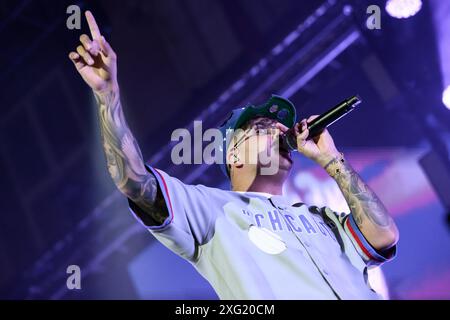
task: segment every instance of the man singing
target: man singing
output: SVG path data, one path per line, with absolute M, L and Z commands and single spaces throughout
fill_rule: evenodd
M 160 170 L 145 164 L 139 146 L 127 124 L 123 113 L 117 79 L 116 54 L 101 34 L 92 14 L 88 11 L 86 15 L 92 38 L 86 35 L 80 37 L 81 44 L 69 56 L 84 81 L 92 88 L 98 104 L 98 112 L 108 170 L 116 186 L 127 199 L 131 210 L 138 220 L 165 246 L 188 261 L 211 285 L 221 299 L 380 299 L 379 295 L 371 288 L 367 280 L 367 267 L 384 263 L 394 257 L 399 234 L 396 225 L 375 193 L 369 188 L 337 149 L 329 132 L 325 130 L 317 137 L 309 140 L 307 124 L 317 116 L 296 123 L 296 112 L 292 102 L 275 94 L 260 106 L 249 105 L 235 110 L 220 128 L 221 132 L 231 129 L 236 130 L 231 139 L 223 142 L 225 160 L 221 167 L 231 184 L 231 190 L 223 190 L 200 185 L 188 185 Z M 337 183 L 350 209 L 350 213 L 337 213 L 327 207 L 320 208 L 300 203 L 291 204 L 281 191 L 292 167 L 290 152 L 279 147 L 278 140 L 292 126 L 296 131 L 298 151 L 321 166 Z M 269 174 L 264 174 L 268 163 L 277 163 L 277 170 Z M 159 263 L 157 257 L 148 263 Z

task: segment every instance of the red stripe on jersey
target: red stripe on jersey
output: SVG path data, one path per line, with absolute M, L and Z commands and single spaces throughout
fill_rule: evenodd
M 355 239 L 362 250 L 369 258 L 369 259 L 373 260 L 378 261 L 378 259 L 375 259 L 370 253 L 367 249 L 362 243 L 355 231 L 353 229 L 350 223 L 348 217 L 346 221 L 347 226 L 351 233 L 354 239 Z

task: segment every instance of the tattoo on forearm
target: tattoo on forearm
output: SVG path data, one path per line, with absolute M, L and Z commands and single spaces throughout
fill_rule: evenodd
M 362 228 L 364 221 L 367 219 L 376 226 L 383 228 L 388 228 L 392 225 L 392 220 L 383 204 L 376 195 L 347 162 L 342 163 L 336 157 L 326 165 L 327 171 L 334 167 L 334 177 L 344 196 L 356 222 L 358 227 Z
M 120 101 L 119 94 L 115 92 L 104 94 L 95 94 L 99 109 L 98 110 L 102 139 L 103 146 L 107 162 L 108 171 L 117 187 L 142 209 L 150 214 L 157 223 L 162 223 L 168 215 L 167 209 L 161 197 L 157 193 L 158 189 L 155 177 L 147 172 L 140 149 L 126 122 Z

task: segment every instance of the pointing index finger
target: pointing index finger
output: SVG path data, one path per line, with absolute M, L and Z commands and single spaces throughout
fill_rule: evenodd
M 89 27 L 91 34 L 93 39 L 100 39 L 101 35 L 97 24 L 93 15 L 90 11 L 86 11 L 85 14 Z

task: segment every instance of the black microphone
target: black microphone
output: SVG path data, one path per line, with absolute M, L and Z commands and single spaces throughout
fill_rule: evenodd
M 308 123 L 309 134 L 307 139 L 311 139 L 318 135 L 327 127 L 336 121 L 350 112 L 353 111 L 356 106 L 361 103 L 361 99 L 357 96 L 353 96 L 347 99 L 346 99 L 335 106 L 315 119 Z M 284 135 L 280 135 L 281 139 L 281 147 L 289 151 L 297 150 L 297 139 L 295 133 L 294 127 L 287 131 Z

